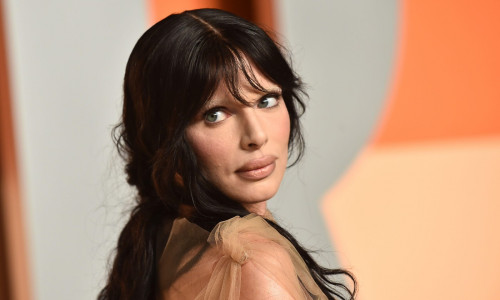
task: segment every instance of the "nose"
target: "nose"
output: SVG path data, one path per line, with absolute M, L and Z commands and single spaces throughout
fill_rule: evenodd
M 268 136 L 266 131 L 265 124 L 259 118 L 258 112 L 254 108 L 251 108 L 242 116 L 242 122 L 241 147 L 246 150 L 256 150 L 261 148 L 268 140 Z

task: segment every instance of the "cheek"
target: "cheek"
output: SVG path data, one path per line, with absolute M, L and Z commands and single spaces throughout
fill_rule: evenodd
M 228 149 L 227 148 L 224 141 L 219 138 L 221 137 L 212 137 L 208 135 L 202 134 L 194 128 L 186 131 L 188 141 L 192 148 L 195 154 L 198 159 L 198 163 L 203 170 L 211 170 L 209 171 L 219 170 L 222 166 L 223 160 L 220 158 L 227 157 L 227 153 L 223 152 Z
M 275 136 L 276 140 L 279 142 L 280 146 L 286 148 L 288 151 L 288 144 L 290 137 L 290 120 L 288 112 L 285 108 L 283 112 L 281 115 L 277 120 L 273 127 L 274 128 Z

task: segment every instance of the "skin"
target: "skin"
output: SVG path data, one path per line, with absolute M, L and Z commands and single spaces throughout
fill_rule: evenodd
M 251 103 L 248 107 L 235 99 L 224 84 L 219 86 L 212 97 L 186 130 L 186 135 L 188 140 L 199 160 L 203 174 L 223 193 L 242 204 L 248 211 L 263 215 L 266 211 L 266 201 L 276 194 L 286 169 L 288 154 L 288 144 L 290 132 L 290 120 L 279 86 L 265 78 L 257 69 L 253 68 L 255 77 L 264 89 L 272 93 L 255 90 L 246 79 L 240 73 L 240 92 L 243 98 Z

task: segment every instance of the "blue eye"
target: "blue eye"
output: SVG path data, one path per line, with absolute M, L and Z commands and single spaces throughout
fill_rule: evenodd
M 270 108 L 275 106 L 278 105 L 278 100 L 279 96 L 278 95 L 270 94 L 268 95 L 266 95 L 262 98 L 259 101 L 257 105 L 258 108 Z
M 205 113 L 204 118 L 206 122 L 211 123 L 217 123 L 226 119 L 229 115 L 221 109 L 212 109 Z

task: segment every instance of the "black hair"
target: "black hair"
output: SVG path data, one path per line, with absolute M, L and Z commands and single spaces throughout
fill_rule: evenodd
M 156 237 L 166 221 L 187 214 L 189 219 L 209 231 L 218 223 L 235 216 L 244 216 L 250 213 L 241 205 L 223 194 L 199 173 L 197 158 L 186 139 L 185 131 L 190 122 L 212 95 L 220 84 L 225 84 L 232 95 L 240 102 L 247 104 L 239 93 L 239 73 L 243 73 L 246 80 L 256 89 L 266 91 L 256 79 L 251 66 L 255 66 L 266 78 L 279 86 L 290 118 L 289 154 L 293 156 L 292 165 L 302 156 L 304 147 L 299 118 L 304 111 L 302 83 L 285 58 L 279 46 L 260 28 L 254 24 L 225 11 L 214 9 L 199 9 L 171 15 L 156 24 L 144 33 L 135 46 L 127 64 L 124 82 L 124 102 L 122 119 L 115 129 L 115 140 L 119 152 L 125 161 L 128 183 L 138 189 L 137 202 L 129 220 L 119 238 L 115 259 L 106 285 L 97 299 L 155 299 L 156 265 Z M 320 267 L 287 231 L 272 221 L 267 221 L 295 246 L 310 269 L 313 278 L 329 299 L 352 299 L 355 292 L 342 283 L 333 282 L 328 276 L 344 274 L 353 279 L 351 274 L 342 270 L 332 270 Z

